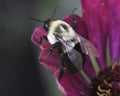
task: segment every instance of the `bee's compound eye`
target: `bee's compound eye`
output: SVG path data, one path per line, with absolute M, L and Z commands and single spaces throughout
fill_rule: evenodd
M 49 28 L 49 25 L 47 24 L 46 25 L 45 23 L 44 28 L 47 32 Z
M 50 23 L 50 19 L 49 19 L 45 21 L 44 24 L 44 28 L 48 33 Z
M 46 23 L 45 27 L 48 28 L 48 25 Z

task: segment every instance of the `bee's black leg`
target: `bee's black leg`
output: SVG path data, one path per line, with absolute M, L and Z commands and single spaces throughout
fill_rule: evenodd
M 61 68 L 60 73 L 58 79 L 58 81 L 60 81 L 64 74 L 64 70 L 65 69 Z
M 51 45 L 50 49 L 49 50 L 46 55 L 46 57 L 49 57 L 55 48 L 56 48 L 62 43 L 58 42 L 54 43 L 56 44 Z
M 62 54 L 61 57 L 61 68 L 60 73 L 58 78 L 59 82 L 60 80 L 63 76 L 64 74 L 65 69 L 66 71 L 65 65 L 65 61 L 64 63 L 66 56 L 66 54 Z
M 76 21 L 76 17 L 75 14 L 72 14 L 72 23 L 71 27 L 75 30 L 75 29 L 77 25 Z
M 43 39 L 48 41 L 48 40 L 47 36 L 44 36 L 44 35 L 39 39 L 38 43 L 40 43 L 41 44 Z
M 83 66 L 84 68 L 86 60 L 86 55 L 84 54 L 82 54 Z
M 47 36 L 44 36 L 43 34 L 42 38 L 46 40 L 48 40 Z

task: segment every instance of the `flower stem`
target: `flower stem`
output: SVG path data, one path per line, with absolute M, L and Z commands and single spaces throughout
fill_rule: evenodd
M 110 66 L 111 64 L 111 60 L 110 53 L 109 40 L 108 38 L 106 48 L 106 56 L 107 62 L 107 66 Z
M 91 61 L 96 74 L 100 71 L 100 69 L 96 60 L 92 52 L 92 50 L 89 54 L 90 59 Z
M 87 82 L 89 84 L 91 84 L 91 80 L 90 79 L 85 72 L 81 69 L 80 72 L 83 77 Z

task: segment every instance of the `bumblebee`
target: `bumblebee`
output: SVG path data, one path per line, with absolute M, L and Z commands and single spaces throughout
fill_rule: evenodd
M 75 16 L 76 15 L 72 14 L 72 24 L 71 26 L 65 22 L 61 20 L 53 20 L 49 19 L 44 22 L 44 28 L 48 33 L 47 37 L 45 36 L 42 37 L 41 41 L 41 43 L 43 38 L 47 40 L 48 40 L 51 45 L 51 46 L 47 54 L 46 53 L 46 57 L 49 57 L 55 48 L 56 50 L 57 48 L 59 55 L 60 53 L 61 59 L 61 70 L 59 76 L 59 80 L 61 79 L 64 74 L 65 70 L 67 69 L 72 73 L 76 73 L 84 67 L 86 59 L 86 55 L 89 55 L 89 51 L 93 50 L 92 51 L 94 52 L 92 52 L 95 57 L 99 56 L 98 55 L 97 49 L 95 47 L 91 42 L 84 38 L 80 35 L 75 32 L 75 29 L 77 25 Z

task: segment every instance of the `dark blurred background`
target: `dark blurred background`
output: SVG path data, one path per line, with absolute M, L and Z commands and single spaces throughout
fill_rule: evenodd
M 60 19 L 70 14 L 74 8 L 77 8 L 76 14 L 80 15 L 80 9 L 79 0 L 0 0 L 0 96 L 62 96 L 60 92 L 58 91 L 57 86 L 53 77 L 45 68 L 38 63 L 38 59 L 39 51 L 37 47 L 31 42 L 31 36 L 33 31 L 35 27 L 43 25 L 41 24 L 33 21 L 28 18 L 30 17 L 34 17 L 43 20 L 50 17 L 52 13 L 56 6 L 59 6 L 55 15 L 55 19 Z

